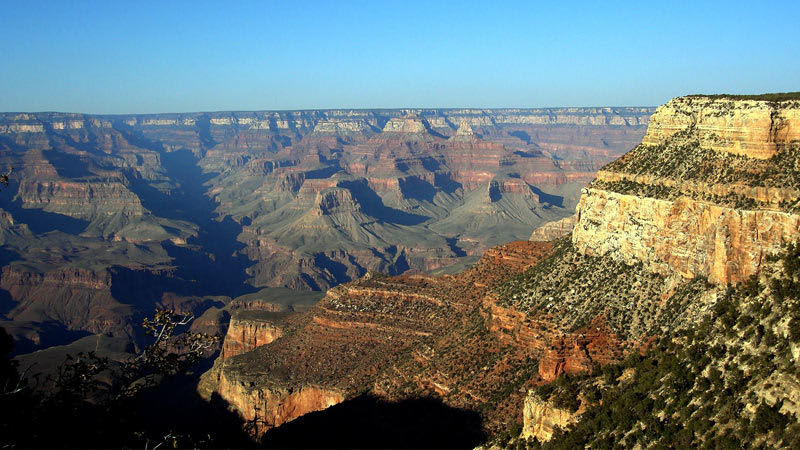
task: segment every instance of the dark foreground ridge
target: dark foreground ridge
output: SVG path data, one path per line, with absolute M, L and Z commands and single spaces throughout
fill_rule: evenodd
M 310 413 L 266 433 L 259 445 L 268 448 L 396 448 L 400 449 L 423 448 L 440 448 L 445 449 L 472 448 L 486 441 L 486 437 L 481 430 L 481 417 L 477 412 L 449 407 L 436 398 L 424 398 L 408 399 L 397 402 L 391 402 L 366 394 L 321 411 Z

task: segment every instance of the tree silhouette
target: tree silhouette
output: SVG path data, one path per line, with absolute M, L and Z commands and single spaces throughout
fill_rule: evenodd
M 68 356 L 55 375 L 48 377 L 38 390 L 31 389 L 19 374 L 15 362 L 9 357 L 13 344 L 11 337 L 0 327 L 0 429 L 0 447 L 50 447 L 54 448 L 155 446 L 164 445 L 197 446 L 198 438 L 170 428 L 169 422 L 152 425 L 153 410 L 162 407 L 159 402 L 164 396 L 159 387 L 173 378 L 180 377 L 204 357 L 219 339 L 215 336 L 189 332 L 177 332 L 188 325 L 194 317 L 181 315 L 167 309 L 157 309 L 153 317 L 143 320 L 144 331 L 154 339 L 140 354 L 126 361 L 116 362 L 99 356 L 94 352 L 83 352 Z

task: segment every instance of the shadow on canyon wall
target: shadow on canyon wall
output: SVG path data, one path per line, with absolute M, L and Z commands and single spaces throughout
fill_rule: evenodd
M 387 223 L 410 226 L 417 225 L 430 219 L 424 216 L 410 213 L 397 209 L 386 206 L 380 196 L 370 187 L 365 179 L 350 181 L 341 181 L 338 186 L 348 189 L 364 210 L 364 212 L 381 221 Z
M 258 290 L 246 283 L 248 276 L 245 270 L 254 263 L 239 251 L 246 246 L 236 240 L 243 227 L 228 216 L 219 220 L 215 211 L 218 202 L 207 196 L 205 183 L 217 174 L 204 173 L 198 165 L 198 158 L 188 149 L 166 152 L 156 143 L 142 142 L 144 137 L 138 137 L 138 142 L 160 153 L 162 164 L 168 178 L 174 182 L 177 188 L 168 193 L 153 187 L 144 180 L 136 179 L 132 181 L 131 188 L 141 200 L 143 205 L 157 216 L 180 220 L 187 220 L 199 226 L 198 236 L 185 246 L 165 241 L 161 244 L 171 258 L 176 269 L 172 271 L 159 273 L 133 270 L 116 266 L 113 271 L 112 292 L 115 297 L 127 303 L 138 304 L 144 299 L 159 299 L 164 292 L 172 292 L 181 295 L 225 295 L 234 297 Z
M 324 410 L 308 414 L 267 432 L 259 445 L 269 448 L 471 448 L 485 442 L 486 437 L 481 428 L 482 421 L 479 415 L 472 411 L 458 409 L 447 406 L 437 399 L 429 398 L 410 399 L 397 402 L 387 402 L 366 394 Z
M 539 197 L 540 203 L 546 203 L 560 208 L 564 208 L 564 197 L 546 193 L 537 187 L 532 185 L 530 185 L 531 190 Z
M 35 234 L 42 234 L 54 231 L 61 231 L 68 234 L 77 235 L 84 231 L 89 224 L 89 222 L 85 220 L 75 218 L 61 214 L 47 212 L 42 209 L 32 208 L 23 208 L 21 199 L 12 200 L 17 193 L 19 188 L 19 182 L 13 181 L 9 184 L 9 188 L 4 190 L 0 196 L 0 207 L 9 212 L 17 223 L 24 223 Z

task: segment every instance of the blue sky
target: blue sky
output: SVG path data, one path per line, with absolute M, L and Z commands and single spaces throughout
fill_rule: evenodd
M 658 105 L 672 97 L 692 93 L 756 93 L 800 90 L 800 1 L 648 2 L 579 2 L 407 1 L 141 1 L 0 1 L 0 111 L 66 111 L 96 113 L 140 113 L 231 110 L 406 107 L 509 107 Z

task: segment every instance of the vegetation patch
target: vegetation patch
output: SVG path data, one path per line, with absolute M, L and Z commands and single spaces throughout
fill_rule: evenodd
M 795 141 L 778 149 L 777 153 L 768 159 L 762 160 L 701 148 L 698 140 L 694 138 L 695 130 L 691 128 L 674 135 L 664 142 L 656 146 L 640 145 L 602 169 L 611 172 L 665 178 L 687 182 L 699 182 L 718 185 L 734 184 L 758 187 L 793 189 L 800 189 L 800 142 Z M 685 191 L 678 186 L 648 185 L 631 181 L 607 182 L 595 181 L 592 186 L 624 194 L 639 195 L 672 200 L 680 196 L 688 196 L 738 208 L 753 208 L 763 206 L 753 199 L 746 196 L 733 193 L 725 196 Z M 783 209 L 797 208 L 793 202 L 786 202 L 779 206 Z
M 782 93 L 750 94 L 741 95 L 733 94 L 714 94 L 710 95 L 702 94 L 696 94 L 685 96 L 691 98 L 706 98 L 714 100 L 724 99 L 722 100 L 750 100 L 776 102 L 779 102 L 795 100 L 800 100 L 800 92 L 786 92 Z
M 663 321 L 667 318 L 674 319 L 683 308 L 659 300 L 665 285 L 665 277 L 651 273 L 640 264 L 628 265 L 609 256 L 588 256 L 575 250 L 569 238 L 565 237 L 557 241 L 552 254 L 535 266 L 503 283 L 493 291 L 499 296 L 499 304 L 528 313 L 546 316 L 564 329 L 575 330 L 589 323 L 593 318 L 602 315 L 615 332 L 624 338 L 638 338 L 670 324 Z M 666 316 L 664 312 L 674 308 L 678 309 Z
M 736 448 L 800 448 L 800 405 L 794 403 L 789 394 L 797 384 L 800 373 L 795 356 L 800 335 L 800 245 L 789 245 L 781 256 L 768 262 L 760 277 L 722 291 L 713 307 L 696 326 L 686 327 L 664 335 L 644 354 L 634 352 L 619 364 L 605 366 L 586 376 L 560 378 L 554 383 L 539 388 L 539 396 L 570 406 L 559 398 L 584 398 L 589 404 L 578 423 L 567 430 L 558 430 L 551 441 L 544 443 L 519 439 L 509 441 L 505 447 L 558 449 L 577 448 L 701 448 L 705 449 Z M 696 297 L 705 291 L 701 282 L 674 295 L 685 297 Z

